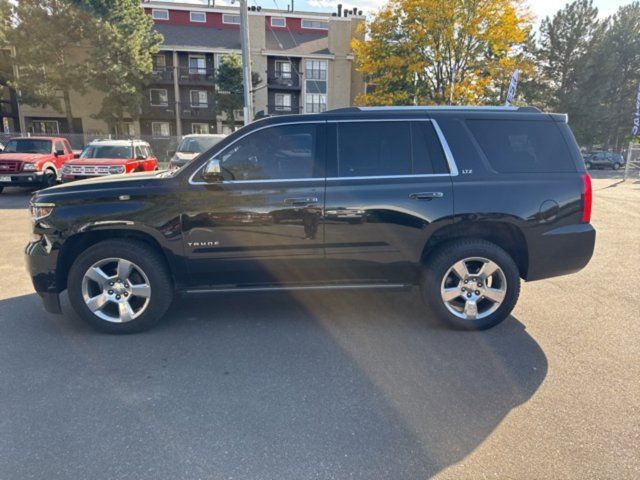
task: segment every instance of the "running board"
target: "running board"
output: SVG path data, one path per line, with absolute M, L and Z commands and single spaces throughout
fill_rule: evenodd
M 263 292 L 296 291 L 340 290 L 353 290 L 376 289 L 409 289 L 413 286 L 410 284 L 398 284 L 385 283 L 381 284 L 365 284 L 321 285 L 274 286 L 255 287 L 221 287 L 201 289 L 188 289 L 183 292 L 189 294 L 208 293 L 224 293 L 247 292 Z

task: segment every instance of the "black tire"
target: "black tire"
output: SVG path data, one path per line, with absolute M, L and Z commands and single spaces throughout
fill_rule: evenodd
M 461 239 L 447 243 L 439 248 L 428 258 L 423 267 L 421 278 L 421 294 L 428 311 L 433 315 L 454 329 L 477 330 L 482 330 L 490 328 L 498 324 L 508 317 L 517 302 L 520 290 L 520 277 L 518 268 L 514 261 L 506 251 L 494 244 L 480 239 Z M 496 310 L 485 317 L 471 320 L 458 317 L 449 310 L 441 296 L 441 288 L 445 275 L 454 264 L 463 259 L 471 258 L 473 257 L 482 257 L 496 263 L 502 271 L 506 280 L 506 292 L 502 302 Z
M 149 329 L 159 322 L 171 304 L 174 292 L 170 274 L 164 259 L 159 252 L 143 242 L 132 240 L 115 239 L 103 241 L 90 247 L 78 256 L 71 267 L 68 277 L 68 292 L 70 302 L 74 310 L 82 319 L 103 332 L 114 334 L 126 334 L 139 332 Z M 90 310 L 83 297 L 82 288 L 83 277 L 89 268 L 101 260 L 110 258 L 120 258 L 132 262 L 144 272 L 148 279 L 150 287 L 149 302 L 145 309 L 138 317 L 124 323 L 115 323 L 99 317 Z
M 616 162 L 616 163 L 613 164 L 613 170 L 618 170 L 620 168 L 620 164 Z
M 55 171 L 49 168 L 45 170 L 43 177 L 42 189 L 48 188 L 53 186 L 56 185 L 57 181 L 57 175 Z

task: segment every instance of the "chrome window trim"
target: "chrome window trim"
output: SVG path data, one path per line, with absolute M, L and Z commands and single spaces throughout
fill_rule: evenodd
M 395 119 L 344 119 L 314 120 L 295 122 L 286 122 L 263 126 L 252 130 L 244 134 L 235 140 L 218 153 L 218 156 L 222 154 L 236 143 L 247 136 L 255 132 L 269 128 L 289 125 L 312 124 L 320 124 L 350 122 L 397 121 L 412 122 L 420 121 L 431 122 L 437 135 L 444 152 L 450 171 L 449 173 L 426 174 L 393 175 L 367 176 L 335 177 L 324 177 L 285 179 L 241 180 L 226 180 L 220 183 L 227 184 L 249 184 L 272 183 L 287 183 L 300 182 L 323 181 L 363 180 L 372 179 L 391 179 L 414 178 L 445 177 L 450 177 L 457 176 L 459 172 L 453 156 L 445 137 L 435 119 L 419 119 L 405 118 Z M 199 181 L 194 181 L 194 177 L 201 171 L 210 159 L 207 159 L 202 165 L 195 170 L 189 179 L 189 184 L 194 185 L 209 185 L 209 182 Z

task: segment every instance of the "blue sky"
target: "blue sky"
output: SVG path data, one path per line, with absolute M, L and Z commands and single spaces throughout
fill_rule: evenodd
M 350 9 L 356 7 L 365 11 L 370 12 L 374 11 L 387 2 L 387 0 L 356 0 L 352 1 L 346 0 L 294 0 L 296 10 L 325 11 L 335 11 L 337 4 L 342 3 L 344 7 Z M 552 15 L 560 8 L 569 2 L 565 0 L 529 0 L 528 2 L 533 13 L 540 19 Z M 619 6 L 631 3 L 631 0 L 594 0 L 594 4 L 599 8 L 602 17 L 615 13 Z M 268 8 L 275 8 L 286 9 L 292 0 L 247 0 L 251 6 L 256 4 Z M 190 3 L 207 3 L 207 0 L 175 0 Z M 230 4 L 233 0 L 215 0 L 219 4 Z

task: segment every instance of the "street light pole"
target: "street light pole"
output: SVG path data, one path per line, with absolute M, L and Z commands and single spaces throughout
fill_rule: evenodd
M 252 83 L 251 67 L 250 60 L 250 50 L 248 24 L 248 13 L 247 0 L 239 0 L 240 13 L 241 46 L 242 54 L 243 74 L 244 96 L 244 107 L 243 112 L 244 124 L 247 125 L 253 120 Z

